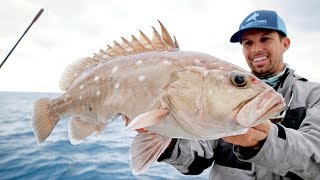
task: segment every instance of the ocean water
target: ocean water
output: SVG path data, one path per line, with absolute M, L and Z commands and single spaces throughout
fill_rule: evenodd
M 46 93 L 0 92 L 0 120 L 1 124 L 0 129 L 0 179 L 33 179 L 95 179 L 208 179 L 210 168 L 204 171 L 201 175 L 191 176 L 187 176 L 180 173 L 170 165 L 158 162 L 154 163 L 148 171 L 142 175 L 136 176 L 132 175 L 130 167 L 129 156 L 129 147 L 132 140 L 136 133 L 135 131 L 125 131 L 123 119 L 118 119 L 107 127 L 102 134 L 97 136 L 93 135 L 84 140 L 81 144 L 77 145 L 70 144 L 67 131 L 67 118 L 60 120 L 49 137 L 45 142 L 38 146 L 31 126 L 32 106 L 34 101 L 43 97 L 49 97 L 53 98 L 61 95 L 57 93 Z

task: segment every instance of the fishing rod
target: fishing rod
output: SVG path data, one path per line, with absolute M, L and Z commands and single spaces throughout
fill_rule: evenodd
M 43 12 L 44 11 L 43 7 L 42 9 L 40 9 L 36 16 L 35 16 L 33 20 L 28 27 L 24 32 L 20 38 L 14 46 L 6 57 L 2 62 L 0 66 L 0 70 L 1 68 L 8 58 L 18 44 L 21 40 L 31 27 L 37 20 Z

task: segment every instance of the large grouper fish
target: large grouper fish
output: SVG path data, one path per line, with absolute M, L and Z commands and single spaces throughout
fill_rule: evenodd
M 245 133 L 249 128 L 257 125 L 276 115 L 284 109 L 285 105 L 283 97 L 269 86 L 247 71 L 232 64 L 207 54 L 189 51 L 181 51 L 175 38 L 170 36 L 163 24 L 159 21 L 161 28 L 161 34 L 153 27 L 153 38 L 149 38 L 140 30 L 140 40 L 133 36 L 131 42 L 122 37 L 122 44 L 115 41 L 113 46 L 108 46 L 107 50 L 101 50 L 91 58 L 85 58 L 78 60 L 67 67 L 60 81 L 60 89 L 66 92 L 56 99 L 49 99 L 45 98 L 37 100 L 34 104 L 32 122 L 33 129 L 38 143 L 45 141 L 59 120 L 67 116 L 71 117 L 68 126 L 69 139 L 72 144 L 78 144 L 85 138 L 95 132 L 100 132 L 109 124 L 120 116 L 128 121 L 127 129 L 142 129 L 133 140 L 130 148 L 131 166 L 133 174 L 137 175 L 146 171 L 152 163 L 156 161 L 169 144 L 172 138 L 181 138 L 195 140 L 210 140 Z

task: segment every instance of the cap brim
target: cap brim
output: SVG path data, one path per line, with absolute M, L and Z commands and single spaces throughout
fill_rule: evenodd
M 242 36 L 242 35 L 244 32 L 249 30 L 249 28 L 247 29 L 245 29 L 237 31 L 236 33 L 231 36 L 230 41 L 230 42 L 235 43 L 239 42 L 240 44 L 241 42 L 240 43 Z
M 254 29 L 259 29 L 274 30 L 279 32 L 286 36 L 287 36 L 285 32 L 282 31 L 272 27 L 251 27 L 253 28 L 248 28 L 237 31 L 236 33 L 231 36 L 230 41 L 230 42 L 235 43 L 239 42 L 240 44 L 242 40 L 241 41 L 242 36 L 246 31 Z

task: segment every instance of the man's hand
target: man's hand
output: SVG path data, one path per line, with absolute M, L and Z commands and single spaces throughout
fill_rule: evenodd
M 272 126 L 272 124 L 270 120 L 269 120 L 267 121 L 266 121 L 257 126 L 251 128 L 244 134 L 232 136 L 224 137 L 223 140 L 229 143 L 231 143 L 235 145 L 239 145 L 245 147 L 254 147 L 252 148 L 258 147 L 260 146 L 260 142 L 265 139 L 268 135 Z

